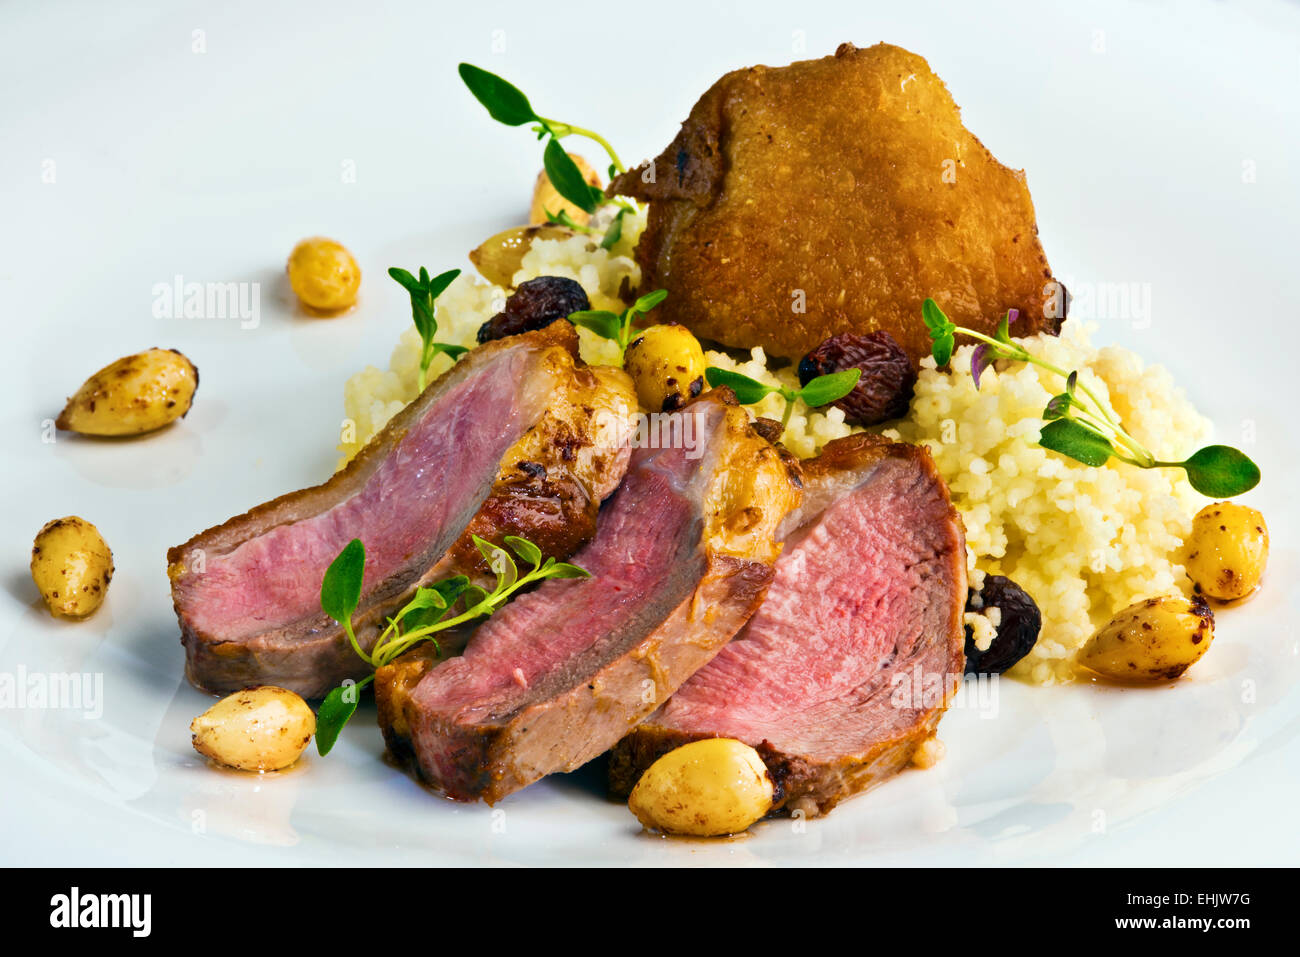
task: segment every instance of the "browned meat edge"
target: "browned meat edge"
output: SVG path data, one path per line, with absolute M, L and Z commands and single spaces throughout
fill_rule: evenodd
M 726 416 L 710 442 L 711 471 L 689 563 L 673 567 L 671 594 L 654 595 L 650 604 L 633 606 L 619 641 L 621 651 L 575 683 L 567 672 L 547 676 L 556 680 L 555 692 L 491 719 L 449 728 L 440 737 L 454 761 L 437 773 L 428 769 L 414 739 L 429 720 L 412 698 L 423 677 L 440 663 L 428 648 L 409 655 L 376 673 L 376 692 L 380 723 L 391 755 L 424 781 L 458 800 L 484 799 L 490 804 L 552 772 L 573 770 L 602 753 L 704 664 L 740 629 L 758 607 L 772 578 L 775 555 L 774 530 L 802 496 L 791 460 L 753 432 L 730 390 L 718 389 L 693 400 L 693 404 L 721 406 Z M 652 681 L 658 698 L 646 701 L 644 681 Z M 599 531 L 590 548 L 602 547 Z
M 843 799 L 869 790 L 907 767 L 918 746 L 933 735 L 958 685 L 954 679 L 945 685 L 943 703 L 929 710 L 903 734 L 880 740 L 864 755 L 844 755 L 837 763 L 809 762 L 799 756 L 782 753 L 765 740 L 755 745 L 777 787 L 773 813 L 799 811 L 809 817 L 827 813 Z M 817 501 L 817 476 L 852 468 L 869 455 L 885 455 L 915 459 L 941 490 L 957 540 L 954 571 L 961 600 L 954 602 L 952 623 L 947 641 L 948 674 L 960 676 L 964 667 L 964 630 L 962 622 L 965 598 L 964 527 L 928 451 L 924 447 L 892 442 L 868 433 L 860 433 L 829 443 L 818 458 L 802 462 L 808 494 L 803 508 L 827 509 L 832 501 Z M 652 716 L 611 749 L 608 776 L 610 795 L 626 799 L 644 771 L 659 758 L 684 744 L 714 736 L 709 734 L 693 734 L 657 726 Z
M 274 636 L 260 635 L 233 642 L 192 628 L 179 605 L 174 603 L 187 656 L 186 677 L 197 689 L 224 695 L 253 684 L 273 682 L 310 698 L 321 697 L 346 679 L 359 679 L 368 667 L 355 655 L 338 625 L 323 614 L 293 623 Z M 219 555 L 276 527 L 321 513 L 359 491 L 415 421 L 446 392 L 473 375 L 494 356 L 508 349 L 562 346 L 576 359 L 579 347 L 574 329 L 568 322 L 556 322 L 541 330 L 482 345 L 433 383 L 420 396 L 398 414 L 340 471 L 320 485 L 285 494 L 198 534 L 167 552 L 169 571 L 180 566 L 199 549 Z M 407 600 L 425 569 L 408 565 L 403 574 L 392 576 L 366 596 L 353 619 L 358 638 L 372 635 L 381 623 Z
M 463 739 L 463 767 L 477 767 L 476 776 L 447 795 L 458 800 L 483 800 L 490 805 L 539 779 L 535 769 L 520 766 L 514 754 L 536 740 L 559 740 L 570 734 L 574 721 L 583 722 L 598 711 L 604 715 L 617 714 L 624 729 L 632 727 L 655 707 L 643 701 L 643 681 L 652 680 L 658 688 L 675 689 L 700 667 L 734 634 L 758 607 L 773 574 L 770 565 L 716 555 L 709 562 L 701 582 L 634 651 L 611 660 L 587 681 L 548 701 L 532 705 L 499 721 L 474 725 Z M 410 704 L 409 694 L 394 695 L 394 686 L 399 682 L 413 688 L 427 669 L 437 663 L 428 651 L 415 658 L 408 657 L 377 673 L 376 688 L 380 724 L 390 755 L 413 775 L 431 785 L 445 789 L 448 782 L 428 780 L 408 736 L 403 732 L 417 716 L 394 714 L 394 701 Z M 574 752 L 569 760 L 549 773 L 575 770 L 605 751 L 611 742 L 605 738 Z M 702 602 L 716 610 L 706 635 L 690 620 L 692 605 Z M 686 641 L 683 636 L 691 634 L 714 640 Z

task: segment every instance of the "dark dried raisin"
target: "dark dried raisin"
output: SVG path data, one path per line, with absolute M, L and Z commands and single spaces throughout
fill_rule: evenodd
M 550 276 L 542 276 L 520 284 L 506 302 L 503 311 L 487 321 L 478 329 L 477 340 L 482 343 L 543 328 L 558 319 L 564 318 L 574 312 L 590 309 L 590 303 L 582 286 L 572 279 Z
M 805 385 L 818 376 L 853 368 L 862 369 L 861 379 L 851 392 L 833 404 L 843 410 L 848 424 L 872 425 L 903 416 L 907 413 L 917 377 L 908 357 L 891 335 L 883 330 L 865 335 L 847 333 L 834 336 L 826 340 L 805 356 L 799 365 L 798 373 L 801 384 Z
M 1038 639 L 1042 622 L 1040 610 L 1032 598 L 1011 579 L 997 575 L 985 575 L 982 589 L 978 592 L 972 589 L 969 593 L 966 611 L 982 614 L 990 607 L 998 607 L 1001 615 L 996 636 L 988 649 L 982 652 L 975 646 L 971 628 L 967 625 L 965 637 L 966 674 L 999 674 L 1005 672 L 1030 652 Z

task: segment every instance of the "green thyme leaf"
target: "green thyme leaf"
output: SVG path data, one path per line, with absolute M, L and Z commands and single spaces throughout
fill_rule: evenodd
M 932 354 L 939 368 L 946 366 L 950 360 L 954 349 L 954 334 L 957 328 L 932 298 L 927 298 L 923 303 L 922 311 L 924 320 L 933 343 Z
M 509 126 L 518 126 L 541 119 L 533 110 L 527 98 L 521 91 L 499 76 L 467 63 L 461 63 L 458 68 L 459 75 L 470 91 L 495 120 Z
M 1056 420 L 1068 417 L 1072 407 L 1084 408 L 1083 404 L 1075 397 L 1075 388 L 1077 384 L 1077 370 L 1070 373 L 1067 379 L 1065 392 L 1054 396 L 1050 399 L 1043 412 L 1043 418 L 1048 421 Z
M 607 250 L 612 248 L 620 239 L 622 234 L 622 226 L 623 218 L 627 211 L 626 209 L 620 209 L 607 229 L 599 247 Z
M 631 324 L 638 314 L 648 312 L 664 300 L 667 296 L 667 291 L 660 289 L 642 296 L 620 314 L 602 310 L 591 310 L 575 312 L 568 316 L 569 322 L 588 329 L 605 338 L 616 342 L 625 349 L 631 336 Z
M 1103 466 L 1115 452 L 1109 439 L 1094 430 L 1072 419 L 1062 418 L 1050 422 L 1042 427 L 1039 442 L 1042 446 L 1093 467 Z
M 516 554 L 519 558 L 535 568 L 541 565 L 543 558 L 541 550 L 536 544 L 524 538 L 516 536 L 505 536 L 503 540 Z
M 362 589 L 365 564 L 365 549 L 360 539 L 352 539 L 328 567 L 322 579 L 320 598 L 322 610 L 341 625 L 348 621 L 358 605 Z
M 458 575 L 434 583 L 428 587 L 439 592 L 449 608 L 454 603 L 470 585 L 470 579 L 464 575 Z
M 586 570 L 573 564 L 562 562 L 557 562 L 549 566 L 546 576 L 548 578 L 568 579 L 579 578 L 589 578 L 593 576 Z
M 932 339 L 945 334 L 949 331 L 948 327 L 953 325 L 933 298 L 927 298 L 923 303 L 922 312 L 925 323 L 931 334 Z
M 1050 421 L 1060 419 L 1066 417 L 1072 404 L 1071 397 L 1067 394 L 1063 393 L 1052 397 L 1045 408 L 1042 416 L 1045 420 Z
M 631 310 L 636 313 L 641 314 L 648 313 L 661 303 L 667 298 L 668 294 L 667 289 L 659 289 L 639 297 L 633 304 Z
M 548 210 L 544 210 L 549 222 L 564 226 L 578 232 L 591 232 L 591 229 L 576 222 L 566 209 L 562 209 L 557 213 L 553 213 Z
M 316 716 L 316 726 L 315 739 L 318 752 L 321 756 L 327 755 L 333 748 L 343 728 L 351 718 L 357 709 L 361 689 L 371 678 L 367 678 L 361 684 L 349 683 L 335 688 L 329 692 L 319 707 Z
M 424 609 L 431 608 L 441 610 L 447 609 L 447 601 L 437 589 L 430 587 L 418 587 L 415 595 L 405 608 L 410 609 Z
M 560 195 L 588 213 L 594 213 L 604 198 L 603 191 L 587 182 L 581 171 L 556 139 L 552 139 L 547 142 L 543 157 L 545 170 L 552 184 Z
M 403 631 L 410 631 L 430 625 L 441 619 L 470 581 L 465 575 L 459 575 L 417 589 L 416 595 L 398 614 L 393 621 L 401 624 Z
M 1197 492 L 1212 498 L 1230 498 L 1253 489 L 1259 483 L 1261 476 L 1260 469 L 1252 460 L 1239 450 L 1228 446 L 1212 445 L 1199 450 L 1184 462 L 1180 463 L 1186 472 L 1190 483 Z
M 436 300 L 451 284 L 461 273 L 461 269 L 451 269 L 434 277 L 426 282 L 426 290 L 431 300 Z
M 769 394 L 779 390 L 775 387 L 765 385 L 739 373 L 715 367 L 707 367 L 706 372 L 706 380 L 711 387 L 728 387 L 735 393 L 737 400 L 743 405 L 750 405 L 760 401 Z
M 445 353 L 456 359 L 470 350 L 466 347 L 452 344 L 435 342 L 430 344 L 430 348 L 431 354 Z
M 402 630 L 408 632 L 427 627 L 434 624 L 446 614 L 445 610 L 430 608 L 420 608 L 411 610 L 401 618 Z M 430 637 L 430 641 L 435 641 Z
M 461 596 L 466 613 L 486 602 L 489 596 L 487 591 L 480 586 L 473 584 L 469 584 L 464 590 Z
M 819 407 L 827 405 L 840 399 L 852 392 L 861 378 L 862 369 L 852 368 L 816 377 L 799 390 L 798 395 L 809 407 Z
M 427 344 L 436 332 L 436 324 L 434 320 L 432 304 L 428 295 L 427 282 L 427 271 L 420 269 L 426 279 L 418 279 L 408 271 L 397 267 L 390 267 L 388 274 L 409 292 L 413 321 L 423 341 Z
M 518 579 L 518 570 L 514 561 L 506 550 L 500 546 L 493 544 L 474 534 L 472 538 L 474 543 L 492 571 L 497 576 L 498 580 L 496 591 L 502 591 L 513 585 Z
M 1007 313 L 1001 318 L 994 337 L 999 342 L 1005 344 L 1011 344 L 1011 338 L 1009 329 L 1010 317 L 1010 313 Z
M 553 144 L 568 136 L 579 135 L 599 144 L 610 158 L 611 178 L 625 168 L 609 141 L 595 131 L 538 115 L 523 92 L 499 76 L 464 62 L 458 67 L 461 78 L 471 92 L 495 119 L 507 125 L 520 126 L 531 124 L 531 129 L 539 141 L 549 139 Z M 564 187 L 555 182 L 557 189 L 569 199 Z
M 575 325 L 586 328 L 600 336 L 607 339 L 618 341 L 622 325 L 619 315 L 609 311 L 599 310 L 576 311 L 568 316 L 569 321 Z
M 414 295 L 419 294 L 424 292 L 424 287 L 417 278 L 408 271 L 399 267 L 390 267 L 387 273 L 410 293 Z
M 934 341 L 932 349 L 932 355 L 936 363 L 937 367 L 941 368 L 947 365 L 951 359 L 954 348 L 954 339 L 951 335 Z

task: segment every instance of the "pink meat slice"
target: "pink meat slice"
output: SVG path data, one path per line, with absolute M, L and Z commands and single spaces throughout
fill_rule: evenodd
M 959 519 L 925 449 L 856 436 L 829 445 L 820 460 L 806 464 L 806 503 L 788 524 L 789 533 L 765 602 L 738 636 L 615 749 L 610 779 L 615 791 L 628 792 L 640 772 L 662 754 L 687 741 L 710 737 L 736 738 L 758 748 L 781 787 L 784 804 L 822 814 L 840 800 L 880 782 L 906 764 L 918 744 L 932 733 L 963 671 L 963 613 L 966 591 L 964 540 Z
M 187 677 L 202 689 L 224 693 L 255 684 L 277 684 L 309 697 L 320 697 L 345 679 L 362 677 L 369 667 L 353 652 L 341 628 L 320 609 L 320 586 L 325 570 L 350 539 L 361 538 L 367 553 L 361 600 L 353 619 L 360 642 L 367 647 L 383 623 L 439 565 L 491 493 L 504 454 L 542 418 L 561 385 L 553 358 L 556 345 L 577 350 L 571 327 L 567 336 L 545 330 L 477 348 L 397 415 L 345 469 L 322 485 L 285 495 L 202 533 L 168 552 L 173 598 L 187 655 Z
M 504 607 L 476 632 L 463 655 L 404 676 L 400 667 L 381 670 L 375 686 L 381 721 L 391 751 L 433 786 L 458 799 L 494 801 L 550 773 L 573 769 L 604 752 L 730 639 L 758 605 L 771 576 L 770 564 L 711 553 L 705 548 L 705 500 L 725 443 L 723 401 L 703 398 L 677 414 L 699 414 L 701 435 L 712 436 L 708 452 L 699 458 L 680 448 L 635 450 L 624 482 L 602 512 L 595 539 L 571 560 L 592 573 L 590 579 L 548 581 Z
M 193 624 L 198 629 L 219 629 L 231 641 L 319 613 L 319 592 L 322 573 L 350 540 L 357 537 L 368 545 L 362 595 L 367 596 L 419 552 L 444 553 L 464 526 L 454 518 L 472 516 L 485 498 L 502 456 L 541 412 L 534 392 L 533 401 L 511 402 L 511 394 L 523 372 L 528 355 L 519 351 L 505 354 L 481 374 L 454 386 L 425 412 L 356 492 L 319 514 L 273 528 L 226 553 L 209 557 L 205 573 L 193 585 L 203 599 L 194 603 Z M 481 428 L 485 410 L 498 412 L 490 431 Z

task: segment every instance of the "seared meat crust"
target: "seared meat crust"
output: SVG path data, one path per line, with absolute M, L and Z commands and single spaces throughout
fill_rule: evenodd
M 459 800 L 496 801 L 552 772 L 571 771 L 602 753 L 715 654 L 761 604 L 779 549 L 775 532 L 801 496 L 789 461 L 753 430 L 728 389 L 709 391 L 671 415 L 690 444 L 641 446 L 633 454 L 625 482 L 602 513 L 596 538 L 572 559 L 594 576 L 585 580 L 549 581 L 495 613 L 471 638 L 463 656 L 439 662 L 429 648 L 419 649 L 378 670 L 375 685 L 380 724 L 392 755 L 430 785 Z
M 1065 303 L 1038 241 L 1034 210 L 1023 172 L 1003 167 L 963 124 L 948 90 L 920 56 L 884 43 L 863 50 L 844 43 L 833 56 L 778 68 L 754 67 L 725 74 L 697 103 L 672 143 L 658 158 L 615 179 L 607 192 L 650 201 L 650 217 L 637 249 L 644 289 L 666 288 L 670 295 L 657 312 L 659 320 L 680 322 L 702 337 L 737 348 L 763 347 L 768 354 L 796 361 L 832 334 L 888 331 L 915 363 L 931 349 L 920 306 L 931 295 L 955 321 L 990 334 L 1008 307 L 1021 311 L 1016 335 L 1059 331 Z
M 609 781 L 614 794 L 628 795 L 641 773 L 663 754 L 691 741 L 712 737 L 734 737 L 756 747 L 779 790 L 774 808 L 824 815 L 840 801 L 875 786 L 907 766 L 919 746 L 932 735 L 962 676 L 966 579 L 964 530 L 926 449 L 858 433 L 829 443 L 820 457 L 804 462 L 804 500 L 779 531 L 785 547 L 763 606 L 733 640 L 657 711 L 626 736 L 611 753 Z
M 481 580 L 489 577 L 471 538 L 474 533 L 497 543 L 507 533 L 534 539 L 548 555 L 565 558 L 592 537 L 598 503 L 617 486 L 630 454 L 626 444 L 637 402 L 630 379 L 619 370 L 587 368 L 578 357 L 577 335 L 569 322 L 556 322 L 542 330 L 481 346 L 446 373 L 392 420 L 345 468 L 323 485 L 282 496 L 197 535 L 168 552 L 168 572 L 187 657 L 186 675 L 197 688 L 225 694 L 256 684 L 275 684 L 309 697 L 321 697 L 345 678 L 359 679 L 367 670 L 336 623 L 319 609 L 320 578 L 340 544 L 313 548 L 334 526 L 320 521 L 365 498 L 367 513 L 340 519 L 342 534 L 358 534 L 356 523 L 369 516 L 368 559 L 372 561 L 412 524 L 408 513 L 423 499 L 445 499 L 453 493 L 460 502 L 431 537 L 393 558 L 379 581 L 369 582 L 353 620 L 359 641 L 368 648 L 387 620 L 421 585 L 461 571 Z M 495 390 L 477 401 L 502 406 L 491 410 L 446 399 L 456 390 L 495 374 Z M 256 564 L 238 563 L 239 550 L 275 539 L 278 543 Z M 499 459 L 482 451 L 514 434 L 510 416 L 528 423 Z M 406 439 L 430 433 L 441 436 L 434 445 L 408 449 Z M 375 485 L 371 481 L 396 456 L 401 466 Z M 427 476 L 437 472 L 446 484 L 465 486 L 454 493 Z M 266 583 L 273 583 L 277 600 L 268 601 Z M 517 412 L 502 411 L 508 402 L 520 406 Z M 502 374 L 498 362 L 512 363 Z

